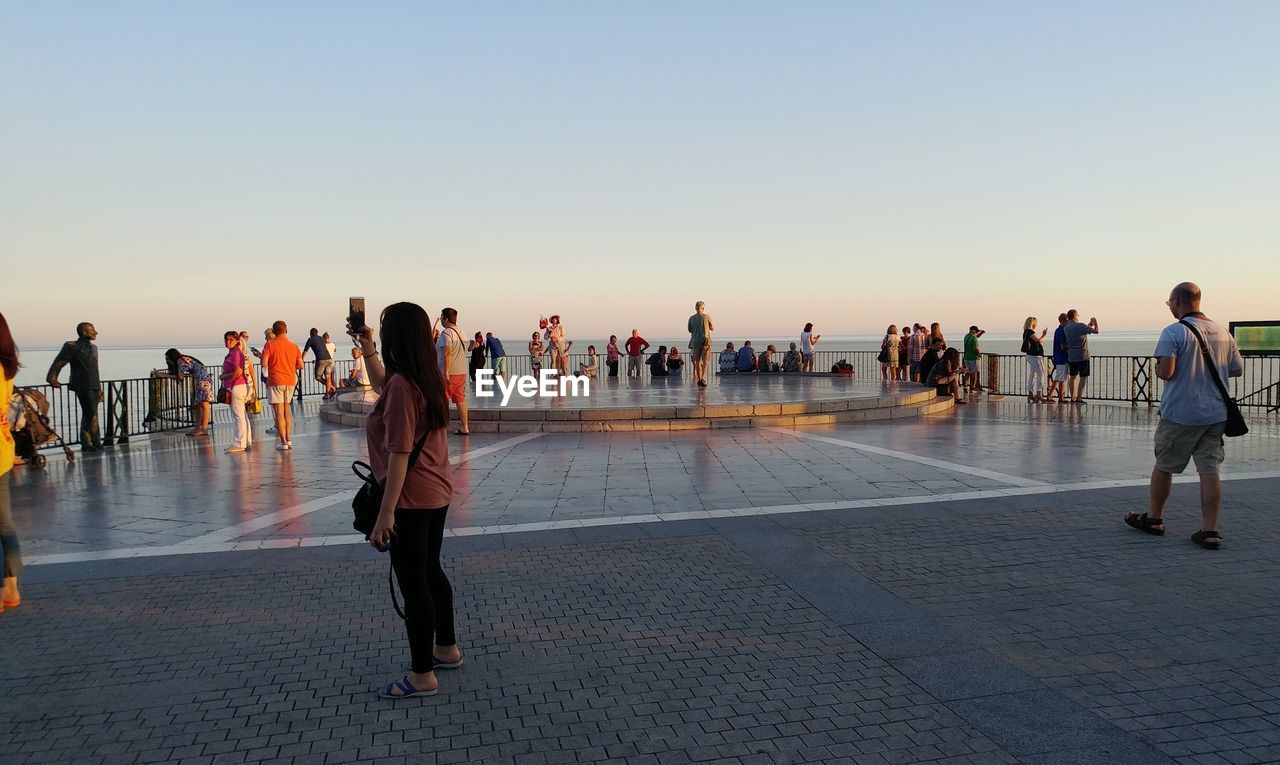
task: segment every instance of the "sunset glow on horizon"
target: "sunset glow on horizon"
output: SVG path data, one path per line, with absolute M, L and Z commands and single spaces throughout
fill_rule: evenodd
M 9 288 L 0 306 L 21 346 L 50 346 L 69 338 L 77 321 L 94 321 L 107 345 L 178 343 L 286 319 L 300 336 L 313 324 L 340 332 L 348 295 L 365 295 L 372 311 L 398 299 L 459 308 L 462 326 L 526 339 L 541 314 L 560 313 L 574 336 L 601 337 L 638 327 L 652 337 L 679 337 L 696 300 L 704 300 L 722 333 L 789 335 L 811 320 L 829 335 L 873 334 L 905 320 L 1015 332 L 1029 314 L 1048 320 L 1072 306 L 1112 329 L 1153 330 L 1171 321 L 1163 303 L 1172 284 L 1191 279 L 1204 289 L 1206 313 L 1222 321 L 1279 319 L 1275 296 L 1280 279 L 1280 84 L 1280 52 L 1273 43 L 1280 7 L 1269 3 L 1065 4 L 724 3 L 623 6 L 571 2 L 450 7 L 234 2 L 212 5 L 11 3 L 0 6 L 0 258 Z

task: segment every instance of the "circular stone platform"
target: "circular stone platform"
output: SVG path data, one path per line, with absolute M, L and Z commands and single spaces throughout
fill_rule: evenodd
M 953 400 L 937 397 L 933 390 L 914 383 L 863 381 L 839 375 L 746 374 L 714 376 L 706 389 L 697 387 L 687 378 L 605 378 L 592 383 L 590 397 L 525 398 L 513 393 L 506 407 L 501 406 L 500 393 L 491 398 L 480 398 L 468 387 L 469 422 L 472 432 L 614 432 L 809 425 L 912 417 L 952 409 Z M 376 402 L 376 394 L 344 393 L 321 409 L 324 420 L 359 427 Z

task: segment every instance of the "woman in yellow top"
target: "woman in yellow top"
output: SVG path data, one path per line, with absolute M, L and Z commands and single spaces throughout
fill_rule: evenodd
M 19 605 L 20 599 L 17 580 L 22 568 L 18 538 L 12 522 L 8 475 L 13 466 L 15 453 L 14 444 L 7 416 L 0 416 L 0 555 L 3 559 L 3 589 L 0 595 L 0 612 Z M 0 313 L 0 407 L 6 412 L 13 393 L 13 382 L 19 367 L 17 349 L 4 316 Z

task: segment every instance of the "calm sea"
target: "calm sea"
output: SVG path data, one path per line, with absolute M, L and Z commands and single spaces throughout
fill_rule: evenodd
M 99 346 L 100 373 L 103 379 L 147 378 L 153 369 L 164 368 L 164 347 L 121 347 Z M 1151 331 L 1118 331 L 1102 333 L 1090 339 L 1090 347 L 1093 355 L 1150 355 L 1159 333 Z M 20 360 L 23 365 L 16 378 L 17 385 L 33 385 L 43 383 L 49 367 L 57 353 L 57 348 L 21 348 Z M 882 335 L 825 335 L 817 346 L 819 350 L 839 350 L 862 351 L 879 350 Z M 1015 354 L 1020 351 L 1021 333 L 1004 333 L 990 332 L 982 338 L 981 347 L 987 353 Z M 718 351 L 726 341 L 733 341 L 736 346 L 748 338 L 759 351 L 771 343 L 786 351 L 790 342 L 799 340 L 798 336 L 760 336 L 738 337 L 717 333 L 713 349 Z M 182 351 L 200 359 L 208 365 L 220 364 L 226 353 L 224 346 L 182 347 Z M 608 339 L 575 339 L 572 353 L 585 353 L 588 345 L 593 344 L 602 355 Z M 520 338 L 503 338 L 505 348 L 510 355 L 527 354 L 527 340 Z M 688 342 L 687 336 L 682 338 L 646 338 L 656 351 L 658 345 L 675 345 L 683 350 Z M 960 347 L 963 333 L 947 336 L 950 344 Z M 338 358 L 347 358 L 347 346 L 340 344 Z M 61 378 L 65 383 L 68 374 L 64 371 Z

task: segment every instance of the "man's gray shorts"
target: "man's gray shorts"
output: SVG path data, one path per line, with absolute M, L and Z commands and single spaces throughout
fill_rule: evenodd
M 316 360 L 314 372 L 315 378 L 318 382 L 326 382 L 331 371 L 334 365 L 334 359 Z
M 506 376 L 506 356 L 492 357 L 492 366 L 493 370 L 497 376 Z
M 1193 458 L 1199 474 L 1217 474 L 1224 459 L 1224 444 L 1223 437 L 1225 422 L 1202 426 L 1186 426 L 1167 420 L 1160 420 L 1155 434 L 1154 443 L 1157 469 L 1169 473 L 1181 473 Z
M 980 364 L 979 360 L 966 360 L 962 362 L 965 369 L 972 373 L 980 373 Z

